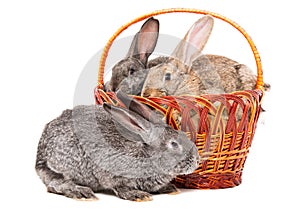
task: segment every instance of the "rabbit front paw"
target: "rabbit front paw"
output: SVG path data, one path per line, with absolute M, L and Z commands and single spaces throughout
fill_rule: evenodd
M 138 202 L 151 201 L 152 199 L 152 198 L 151 194 L 148 193 L 143 191 L 137 190 L 130 190 L 122 188 L 117 188 L 119 189 L 114 189 L 114 191 L 118 197 L 122 198 L 122 199 L 134 201 Z
M 169 194 L 174 195 L 180 193 L 180 190 L 173 184 L 170 183 L 168 184 L 160 189 L 159 189 L 157 193 L 162 194 Z

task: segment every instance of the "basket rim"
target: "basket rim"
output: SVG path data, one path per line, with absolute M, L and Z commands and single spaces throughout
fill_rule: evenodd
M 251 49 L 256 63 L 257 71 L 256 89 L 259 89 L 263 91 L 263 84 L 264 86 L 263 77 L 263 73 L 261 61 L 260 56 L 256 47 L 252 39 L 246 31 L 239 25 L 235 22 L 224 16 L 217 13 L 205 10 L 189 8 L 167 8 L 169 9 L 164 9 L 153 11 L 138 17 L 130 21 L 124 25 L 119 28 L 110 38 L 107 42 L 103 50 L 100 60 L 99 64 L 98 77 L 98 84 L 97 88 L 103 89 L 104 83 L 104 77 L 105 63 L 110 49 L 115 39 L 125 30 L 132 25 L 136 23 L 151 17 L 153 16 L 171 13 L 193 13 L 205 15 L 210 15 L 215 18 L 219 19 L 229 24 L 239 31 L 244 37 L 247 41 Z

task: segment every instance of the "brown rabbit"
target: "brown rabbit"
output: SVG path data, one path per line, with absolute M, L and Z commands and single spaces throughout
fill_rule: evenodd
M 235 91 L 250 89 L 255 89 L 256 81 L 256 76 L 251 69 L 246 66 L 226 57 L 217 55 L 203 55 L 201 53 L 210 36 L 213 27 L 214 21 L 211 16 L 204 16 L 193 24 L 193 25 L 186 34 L 184 38 L 178 45 L 173 52 L 170 57 L 159 57 L 153 60 L 148 63 L 149 71 L 142 90 L 142 96 L 147 97 L 159 97 L 169 95 L 193 95 L 229 93 Z M 200 116 L 191 113 L 191 117 L 196 129 L 199 122 Z M 178 111 L 174 111 L 173 116 L 181 127 L 181 116 Z M 241 107 L 237 107 L 236 116 L 237 122 L 239 122 L 243 113 Z M 224 110 L 223 115 L 223 119 L 228 119 L 228 110 Z M 269 89 L 271 85 L 264 84 L 265 91 Z M 209 116 L 213 123 L 214 116 Z M 218 106 L 218 102 L 214 105 Z
M 212 31 L 214 21 L 211 16 L 204 16 L 193 24 L 193 25 L 186 34 L 184 38 L 178 45 L 169 58 L 168 57 L 162 58 L 160 57 L 151 61 L 153 65 L 149 63 L 150 68 L 142 90 L 142 96 L 147 97 L 153 97 L 169 95 L 190 95 L 213 94 L 227 93 L 235 91 L 255 88 L 256 81 L 256 77 L 252 71 L 245 65 L 223 56 L 215 55 L 203 55 L 201 53 Z M 265 87 L 267 90 L 270 86 L 266 84 Z

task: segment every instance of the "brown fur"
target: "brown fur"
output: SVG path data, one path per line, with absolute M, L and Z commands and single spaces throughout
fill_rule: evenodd
M 204 16 L 204 17 L 195 22 L 183 39 L 178 45 L 170 57 L 160 57 L 153 60 L 148 64 L 150 68 L 142 90 L 142 96 L 149 97 L 149 96 L 176 95 L 192 95 L 228 93 L 241 90 L 251 89 L 255 89 L 256 81 L 256 75 L 245 65 L 226 57 L 218 55 L 203 55 L 201 52 L 207 41 L 211 32 L 213 25 L 213 18 L 209 16 Z M 264 88 L 267 90 L 271 87 L 267 83 Z

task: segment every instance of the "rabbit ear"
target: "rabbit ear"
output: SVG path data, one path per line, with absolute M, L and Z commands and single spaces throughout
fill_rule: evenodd
M 134 116 L 130 111 L 123 109 L 119 107 L 110 105 L 110 104 L 105 103 L 104 102 L 103 107 L 106 112 L 110 114 L 117 124 L 121 126 L 130 132 L 132 132 L 142 137 L 146 134 L 146 135 L 149 134 L 150 130 L 151 127 L 149 122 L 138 116 Z M 141 140 L 138 137 L 139 141 Z
M 158 20 L 151 17 L 143 24 L 140 30 L 135 36 L 132 42 L 131 46 L 127 55 L 129 57 L 134 57 L 138 59 L 145 65 L 146 65 L 148 58 L 152 53 L 156 45 L 158 37 L 159 29 L 159 22 Z
M 173 50 L 172 56 L 178 59 L 189 66 L 191 66 L 193 60 L 200 55 L 202 51 L 208 40 L 212 30 L 214 21 L 212 17 L 207 15 L 206 15 L 194 23 L 187 33 L 186 34 L 183 40 L 179 43 L 174 51 Z
M 159 30 L 159 21 L 156 19 L 152 18 L 149 18 L 143 25 L 139 33 L 137 46 L 139 55 L 140 56 L 140 60 L 145 64 L 147 63 L 148 58 L 152 53 L 153 52 L 157 42 Z
M 137 55 L 136 45 L 137 47 L 137 41 L 138 33 L 136 33 L 131 43 L 131 45 L 128 52 L 126 57 L 133 57 L 136 53 Z
M 158 116 L 155 112 L 145 105 L 141 103 L 135 99 L 131 97 L 119 90 L 116 94 L 117 94 L 117 96 L 125 105 L 128 109 L 138 114 L 150 122 L 157 124 L 161 124 L 163 122 L 160 116 Z

